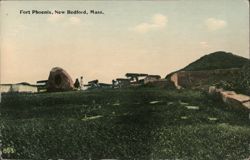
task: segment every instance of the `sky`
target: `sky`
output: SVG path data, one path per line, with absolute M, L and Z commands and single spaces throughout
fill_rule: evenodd
M 47 80 L 50 70 L 54 67 L 61 67 L 67 71 L 73 79 L 83 76 L 85 84 L 86 82 L 97 78 L 101 82 L 111 83 L 112 79 L 125 77 L 125 74 L 129 72 L 155 74 L 165 77 L 168 73 L 182 68 L 204 55 L 217 51 L 222 51 L 231 52 L 243 57 L 249 58 L 249 5 L 247 0 L 168 0 L 128 1 L 119 0 L 121 1 L 1 1 L 0 12 L 0 75 L 0 83 L 9 83 L 28 82 L 34 84 L 39 80 Z M 55 14 L 20 14 L 20 10 L 36 10 L 43 11 L 50 10 L 54 12 L 54 10 L 66 11 L 67 10 L 100 10 L 105 14 L 90 14 L 86 15 L 80 14 L 65 14 L 61 15 Z

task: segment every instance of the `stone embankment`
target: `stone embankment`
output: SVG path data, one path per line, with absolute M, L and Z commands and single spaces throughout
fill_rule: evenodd
M 245 95 L 241 94 L 238 94 L 233 91 L 226 91 L 220 88 L 216 88 L 215 86 L 210 86 L 209 89 L 209 94 L 214 94 L 219 95 L 222 99 L 222 101 L 231 107 L 236 108 L 240 108 L 245 109 L 249 111 L 250 111 L 250 96 Z

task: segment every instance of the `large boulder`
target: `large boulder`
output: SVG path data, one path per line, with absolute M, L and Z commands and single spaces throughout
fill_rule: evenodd
M 47 91 L 50 92 L 67 91 L 73 90 L 74 87 L 72 79 L 68 73 L 63 69 L 59 67 L 54 67 L 50 72 L 49 77 L 47 83 Z

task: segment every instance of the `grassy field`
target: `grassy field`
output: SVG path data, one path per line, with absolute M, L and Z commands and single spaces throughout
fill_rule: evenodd
M 1 112 L 1 128 L 2 150 L 4 158 L 37 159 L 46 159 L 50 158 L 55 159 L 61 158 L 68 159 L 99 159 L 103 158 L 126 159 L 240 159 L 244 159 L 250 157 L 250 122 L 248 118 L 248 112 L 230 109 L 225 106 L 220 100 L 215 97 L 211 97 L 199 91 L 181 90 L 183 91 L 171 90 L 165 90 L 150 88 L 142 88 L 138 89 L 81 91 L 58 93 L 30 94 L 6 94 L 2 95 Z

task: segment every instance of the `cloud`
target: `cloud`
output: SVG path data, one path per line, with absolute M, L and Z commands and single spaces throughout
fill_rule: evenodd
M 209 19 L 205 20 L 205 24 L 208 30 L 213 31 L 221 29 L 226 27 L 227 23 L 226 21 L 214 18 L 207 18 Z
M 152 30 L 156 30 L 161 29 L 165 27 L 168 21 L 168 20 L 167 16 L 165 16 L 161 14 L 155 14 L 152 18 L 150 22 L 147 22 L 141 23 L 135 26 L 132 30 L 133 30 L 140 33 L 144 33 L 148 32 Z
M 201 42 L 200 43 L 201 47 L 204 48 L 208 48 L 209 46 L 208 42 L 203 41 Z
M 80 24 L 81 23 L 81 19 L 77 17 L 70 17 L 69 20 L 70 23 L 74 25 Z

